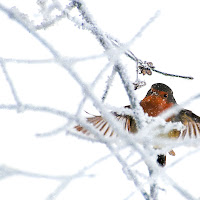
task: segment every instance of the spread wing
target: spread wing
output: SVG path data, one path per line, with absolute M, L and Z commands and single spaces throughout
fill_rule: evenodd
M 182 131 L 180 132 L 179 130 L 179 136 L 178 134 L 175 136 L 186 138 L 184 137 L 189 136 L 191 138 L 195 138 L 200 137 L 200 117 L 196 115 L 192 112 L 189 110 L 184 109 L 179 112 L 179 114 L 172 120 L 175 122 L 182 122 L 182 123 L 185 127 L 186 128 Z
M 95 117 L 91 117 L 87 118 L 87 122 L 91 123 L 94 127 L 102 133 L 102 135 L 108 136 L 112 136 L 117 135 L 114 131 L 113 129 L 105 119 L 101 116 L 93 116 Z M 128 115 L 121 115 L 114 113 L 113 114 L 116 118 L 122 125 L 126 131 L 134 133 L 137 131 L 135 120 L 130 116 Z M 88 135 L 91 133 L 86 129 L 80 125 L 78 125 L 74 127 L 76 130 Z
M 200 139 L 200 117 L 196 115 L 192 112 L 189 110 L 184 109 L 179 112 L 179 114 L 172 118 L 172 122 L 181 122 L 185 127 L 182 131 L 174 130 L 170 131 L 167 135 L 171 138 L 176 138 L 180 137 L 184 138 L 186 137 L 195 138 L 199 137 Z M 101 116 L 95 116 L 87 118 L 87 122 L 91 123 L 97 130 L 99 130 L 102 135 L 109 136 L 107 137 L 117 135 L 107 121 Z M 137 129 L 136 124 L 134 118 L 128 115 L 120 115 L 116 113 L 112 113 L 116 118 L 122 125 L 126 131 L 132 133 L 136 133 Z M 78 125 L 74 127 L 76 130 L 88 135 L 91 133 L 81 125 Z M 129 108 L 128 105 L 127 108 Z

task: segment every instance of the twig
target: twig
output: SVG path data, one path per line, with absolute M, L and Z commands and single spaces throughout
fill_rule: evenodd
M 64 125 L 57 128 L 48 132 L 42 133 L 36 133 L 35 135 L 38 137 L 44 137 L 56 135 L 62 131 L 65 131 L 67 127 L 67 126 L 66 122 Z
M 132 192 L 123 200 L 127 200 L 134 199 L 132 197 L 135 193 L 136 192 Z
M 20 170 L 9 167 L 5 165 L 1 165 L 0 168 L 0 179 L 3 178 L 9 177 L 10 176 L 17 175 L 29 177 L 36 178 L 41 178 L 55 180 L 59 181 L 69 179 L 67 178 L 71 178 L 71 176 L 56 176 L 46 175 L 30 172 Z
M 140 65 L 147 69 L 148 69 L 161 74 L 167 76 L 182 78 L 191 80 L 194 79 L 193 77 L 189 76 L 185 76 L 172 74 L 164 72 L 162 72 L 158 70 L 157 71 L 153 65 L 152 66 L 148 65 L 148 62 L 144 62 L 136 57 L 130 50 L 125 50 L 125 55 L 127 56 L 134 61 L 138 63 L 137 68 L 139 64 Z M 108 37 L 116 47 L 121 48 L 123 48 L 125 45 L 121 43 L 116 39 L 114 39 L 110 36 L 108 36 Z
M 38 30 L 41 29 L 49 28 L 48 27 L 61 19 L 65 18 L 66 17 L 71 20 L 75 22 L 77 25 L 82 26 L 83 26 L 83 23 L 75 19 L 74 17 L 72 18 L 69 13 L 70 12 L 72 8 L 77 7 L 78 9 L 82 9 L 81 8 L 82 3 L 77 1 L 73 1 L 73 5 L 72 3 L 69 7 L 68 5 L 65 10 L 63 10 L 61 15 L 59 15 L 53 20 L 49 22 L 46 22 L 46 24 L 44 24 L 36 26 L 37 31 Z M 157 11 L 153 17 L 146 23 L 136 35 L 129 43 L 133 43 L 133 42 L 137 36 L 138 37 L 142 35 L 141 34 L 159 15 L 159 11 Z M 177 75 L 159 71 L 159 70 L 154 69 L 150 69 L 153 71 L 161 74 L 166 76 L 177 77 L 192 80 L 193 78 L 194 77 L 187 76 Z M 126 50 L 125 53 L 128 57 L 132 59 L 136 62 L 140 61 L 130 50 Z M 122 45 L 119 41 L 108 35 L 106 35 L 111 41 L 114 45 L 119 47 L 121 48 L 125 45 Z M 85 28 L 87 28 L 91 30 L 91 27 L 93 27 L 91 21 L 83 15 L 87 22 L 92 26 L 87 26 L 87 24 L 84 24 Z
M 188 190 L 184 189 L 178 185 L 175 181 L 168 176 L 165 175 L 167 174 L 163 174 L 162 179 L 167 182 L 174 188 L 187 200 L 199 200 L 196 198 L 192 196 L 194 195 L 192 195 L 188 192 L 186 191 Z
M 155 174 L 155 170 L 149 167 L 148 166 L 150 181 L 150 196 L 152 200 L 157 200 L 158 198 L 158 190 L 157 181 L 157 177 L 154 176 L 156 176 Z
M 94 103 L 97 108 L 101 111 L 105 119 L 110 123 L 114 130 L 115 131 L 129 144 L 134 148 L 141 154 L 144 159 L 147 158 L 148 160 L 146 153 L 142 152 L 141 148 L 133 141 L 132 140 L 130 141 L 128 134 L 126 134 L 122 127 L 116 124 L 116 121 L 113 116 L 109 113 L 107 111 L 102 104 L 94 95 L 92 92 L 90 87 L 82 81 L 76 72 L 62 60 L 62 58 L 56 50 L 43 38 L 39 35 L 22 21 L 19 17 L 14 15 L 16 14 L 12 12 L 11 11 L 0 4 L 0 9 L 6 13 L 19 23 L 21 25 L 37 39 L 41 44 L 45 46 L 54 57 L 61 66 L 65 68 L 78 83 L 79 83 L 83 90 Z M 121 156 L 112 145 L 106 142 L 107 143 L 105 143 L 108 149 L 109 149 L 122 165 L 123 167 L 128 168 L 128 164 L 125 162 Z M 140 183 L 137 179 L 137 177 L 133 174 L 131 170 L 130 170 L 129 174 L 131 178 L 146 200 L 150 198 Z M 91 125 L 87 124 L 87 126 L 85 123 L 84 127 L 93 133 L 94 133 L 97 138 L 101 141 L 106 141 L 104 137 L 100 135 L 96 129 Z M 102 35 L 102 34 L 98 32 L 96 28 L 93 31 L 98 33 L 98 36 L 102 37 Z M 103 37 L 102 39 L 101 37 L 102 44 L 103 42 L 108 48 L 108 43 L 104 43 Z M 74 120 L 79 122 L 81 125 L 81 119 L 80 121 L 76 119 Z M 59 112 L 59 114 L 63 114 L 66 115 L 64 112 Z M 118 66 L 118 70 L 122 70 L 119 65 Z M 128 88 L 132 88 L 130 83 Z M 130 92 L 128 93 L 131 93 L 131 90 L 127 90 Z M 123 82 L 127 83 L 125 80 Z M 130 98 L 131 94 L 129 94 Z M 127 77 L 125 77 L 122 75 L 125 78 Z M 83 123 L 84 125 L 84 120 Z
M 193 155 L 194 154 L 199 153 L 200 149 L 198 149 L 200 148 L 196 149 L 187 153 L 188 154 L 185 154 L 172 163 L 166 167 L 167 169 L 170 168 L 174 167 L 174 166 L 189 156 Z
M 91 87 L 92 90 L 94 88 L 96 84 L 99 80 L 103 74 L 107 69 L 110 65 L 110 63 L 109 63 L 107 64 L 106 64 L 104 68 L 100 71 L 94 80 L 91 84 L 90 88 Z M 80 113 L 81 112 L 86 100 L 87 100 L 87 96 L 84 96 L 82 100 L 80 102 L 78 108 L 76 112 L 76 116 L 78 116 Z M 71 120 L 69 120 L 68 125 L 68 127 L 71 123 Z
M 19 98 L 13 83 L 12 80 L 9 75 L 6 69 L 5 62 L 4 64 L 3 60 L 0 60 L 1 67 L 7 81 L 9 85 L 13 96 L 17 104 L 18 108 L 19 109 L 21 109 L 19 108 L 23 105 L 22 104 Z M 21 110 L 17 110 L 19 111 Z
M 101 99 L 102 99 L 102 102 L 104 102 L 107 96 L 109 90 L 113 81 L 116 74 L 116 70 L 113 68 L 111 75 L 109 76 L 107 81 L 106 88 L 103 95 Z
M 176 77 L 181 78 L 192 80 L 195 79 L 193 77 L 189 76 L 185 76 L 179 75 L 171 74 L 164 72 L 158 71 L 160 70 L 152 69 L 152 71 L 159 73 L 166 76 Z
M 126 91 L 129 98 L 130 103 L 132 107 L 132 109 L 135 109 L 137 114 L 135 116 L 136 124 L 138 128 L 139 129 L 143 127 L 144 126 L 143 117 L 144 113 L 140 105 L 139 106 L 139 102 L 136 97 L 134 91 L 133 86 L 124 68 L 120 62 L 118 58 L 114 58 L 114 59 L 108 55 L 108 59 L 114 63 L 114 67 L 115 69 L 118 73 L 121 79 Z M 73 1 L 73 2 L 77 7 L 77 8 L 80 12 L 82 16 L 89 25 L 90 25 L 91 29 L 90 28 L 91 33 L 95 35 L 95 36 L 99 42 L 104 48 L 106 50 L 112 49 L 112 45 L 110 41 L 106 36 L 97 26 L 93 21 L 89 14 L 87 13 L 89 13 L 84 5 L 82 1 L 78 0 L 80 1 Z

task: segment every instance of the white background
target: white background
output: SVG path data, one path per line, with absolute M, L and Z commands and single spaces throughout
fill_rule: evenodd
M 200 17 L 199 8 L 199 1 L 151 1 L 145 0 L 139 1 L 127 0 L 123 1 L 105 0 L 86 0 L 85 3 L 98 26 L 104 31 L 119 39 L 123 43 L 129 42 L 146 22 L 159 10 L 160 16 L 130 45 L 130 50 L 140 59 L 153 62 L 156 69 L 170 73 L 194 77 L 194 80 L 167 77 L 153 73 L 152 77 L 140 76 L 140 80 L 146 80 L 147 86 L 137 91 L 138 99 L 142 99 L 151 85 L 157 82 L 165 83 L 173 89 L 176 100 L 180 103 L 199 93 L 200 75 L 199 60 L 200 36 L 199 21 Z M 49 137 L 36 137 L 36 133 L 46 133 L 64 125 L 66 120 L 57 116 L 38 112 L 24 112 L 18 113 L 14 111 L 0 110 L 0 164 L 23 171 L 48 175 L 72 175 L 102 157 L 111 154 L 104 144 L 93 143 L 70 136 L 66 136 L 65 131 Z M 63 68 L 53 63 L 43 64 L 27 64 L 8 62 L 6 68 L 21 102 L 44 106 L 49 106 L 72 113 L 76 112 L 83 95 L 79 86 Z M 57 196 L 57 200 L 66 199 L 125 199 L 130 193 L 135 192 L 131 199 L 142 199 L 131 181 L 128 181 L 123 173 L 120 165 L 114 157 L 110 157 L 86 172 L 87 175 L 93 174 L 95 177 L 80 177 L 71 181 L 63 191 Z M 85 30 L 81 30 L 68 20 L 64 19 L 49 29 L 38 31 L 61 55 L 70 58 L 81 58 L 103 54 L 103 49 L 91 33 Z M 0 11 L 1 30 L 0 35 L 0 57 L 18 59 L 52 59 L 51 54 L 34 38 L 18 24 L 10 19 Z M 50 199 L 51 195 L 59 185 L 59 181 L 54 181 L 43 178 L 34 178 L 19 175 L 0 180 L 0 199 Z M 200 197 L 199 188 L 199 153 L 193 154 L 169 169 L 170 164 L 194 149 L 193 147 L 181 147 L 176 149 L 176 157 L 167 156 L 167 162 L 166 173 L 184 188 L 196 197 Z M 75 69 L 87 83 L 91 83 L 107 61 L 105 56 L 74 64 Z M 109 93 L 106 103 L 119 107 L 130 104 L 120 80 L 117 76 Z M 8 7 L 16 6 L 20 11 L 30 15 L 34 19 L 39 22 L 41 17 L 37 14 L 38 7 L 34 1 L 1 0 L 0 3 Z M 12 93 L 1 69 L 0 74 L 0 104 L 15 104 Z M 185 199 L 166 183 L 161 182 L 160 187 L 166 191 L 159 191 L 160 199 Z M 98 97 L 102 96 L 106 80 L 112 69 L 109 69 L 95 87 L 95 93 Z M 135 78 L 135 62 L 123 57 L 123 62 L 126 67 L 133 82 Z M 199 100 L 195 100 L 185 107 L 200 115 Z M 83 109 L 89 112 L 98 113 L 93 107 L 89 100 Z

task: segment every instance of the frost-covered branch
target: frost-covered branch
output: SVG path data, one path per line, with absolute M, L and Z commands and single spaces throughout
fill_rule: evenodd
M 0 64 L 3 72 L 7 81 L 9 85 L 13 96 L 15 100 L 19 110 L 22 105 L 21 100 L 19 98 L 13 83 L 12 80 L 9 75 L 6 69 L 5 62 L 4 64 L 3 60 L 0 60 Z
M 0 57 L 1 60 L 5 63 L 11 63 L 24 64 L 22 63 L 29 64 L 43 64 L 54 63 L 58 62 L 56 60 L 52 58 L 53 59 L 22 59 L 6 58 Z M 68 63 L 74 64 L 84 61 L 91 60 L 93 60 L 107 56 L 103 54 L 99 54 L 97 55 L 90 56 L 84 57 L 63 57 L 63 61 L 67 62 Z
M 126 49 L 124 49 L 125 55 L 129 57 L 131 59 L 137 63 L 136 68 L 136 74 L 138 75 L 139 73 L 145 75 L 145 74 L 152 75 L 152 71 L 153 71 L 166 76 L 176 77 L 186 79 L 193 80 L 194 78 L 190 76 L 185 76 L 172 74 L 160 71 L 156 69 L 152 62 L 148 62 L 140 60 L 131 52 L 133 51 L 128 50 L 128 49 L 125 45 Z M 117 39 L 113 39 L 112 37 L 108 35 L 108 36 L 114 45 L 119 48 L 123 48 L 124 46 L 124 44 L 120 43 Z M 139 36 L 141 31 L 145 29 L 142 28 L 131 41 L 132 42 Z M 145 28 L 147 27 L 145 26 L 144 26 Z M 152 21 L 151 19 L 150 22 Z M 147 25 L 149 24 L 148 22 Z M 137 78 L 136 81 L 137 83 Z M 157 16 L 156 14 L 155 16 Z
M 113 68 L 111 75 L 108 77 L 106 88 L 102 97 L 102 102 L 104 102 L 107 96 L 109 90 L 113 81 L 116 74 L 116 70 Z
M 109 60 L 113 62 L 115 70 L 118 72 L 124 86 L 126 90 L 132 109 L 136 110 L 137 114 L 136 116 L 135 114 L 135 118 L 137 126 L 139 129 L 143 127 L 144 126 L 142 118 L 143 118 L 143 111 L 139 104 L 139 102 L 136 97 L 134 91 L 132 84 L 129 78 L 125 69 L 121 63 L 119 58 L 118 57 L 114 57 L 110 54 L 108 54 L 108 56 Z M 111 50 L 113 47 L 112 43 L 110 42 L 106 36 L 95 23 L 92 19 L 87 9 L 82 1 L 72 1 L 77 7 L 77 8 L 80 12 L 85 20 L 91 27 L 90 32 L 95 35 L 97 39 L 104 48 L 106 50 Z
M 48 49 L 60 65 L 65 68 L 78 83 L 79 83 L 83 90 L 94 103 L 94 104 L 101 112 L 104 117 L 114 128 L 114 130 L 125 138 L 127 138 L 126 134 L 121 134 L 125 131 L 120 127 L 116 126 L 114 117 L 108 112 L 107 111 L 102 104 L 94 95 L 91 90 L 91 89 L 88 85 L 84 83 L 78 75 L 71 67 L 67 65 L 67 63 L 62 60 L 62 58 L 56 50 L 43 38 L 37 33 L 28 26 L 16 16 L 15 15 L 12 11 L 6 8 L 2 5 L 0 3 L 0 8 L 10 16 L 12 16 L 14 20 L 15 20 L 21 25 L 28 31 L 42 44 Z M 124 82 L 127 83 L 125 75 L 125 72 L 123 75 L 122 69 L 118 63 L 117 67 L 118 71 L 122 71 L 120 73 L 123 78 L 124 76 Z M 129 96 L 133 96 L 133 94 L 130 94 L 132 89 L 132 85 L 129 81 L 129 86 L 126 86 L 130 88 L 129 92 Z M 141 109 L 142 110 L 140 106 L 138 101 L 134 101 L 132 100 L 133 101 L 133 105 L 136 106 L 136 102 L 137 102 L 139 108 L 138 108 L 142 113 Z M 101 35 L 101 33 L 98 33 L 98 35 Z M 64 114 L 62 112 L 58 114 Z M 145 155 L 143 152 L 143 156 Z
M 132 170 L 129 169 L 129 165 L 125 162 L 123 158 L 118 151 L 118 148 L 114 147 L 116 145 L 112 145 L 109 141 L 108 139 L 107 139 L 98 132 L 92 125 L 85 122 L 85 120 L 80 119 L 74 116 L 73 116 L 66 112 L 57 110 L 52 108 L 29 105 L 24 104 L 23 107 L 23 109 L 24 111 L 29 110 L 42 112 L 46 112 L 58 115 L 59 116 L 66 117 L 75 121 L 79 124 L 81 124 L 97 137 L 101 142 L 105 143 L 107 147 L 117 159 L 119 161 L 123 168 L 125 168 L 128 170 L 128 174 L 127 174 L 135 184 L 141 192 L 146 200 L 147 199 L 147 193 L 143 188 L 141 184 L 137 178 L 134 174 Z M 4 109 L 15 110 L 17 109 L 17 106 L 15 105 L 0 105 L 0 109 Z M 142 155 L 146 157 L 145 153 L 142 153 L 142 151 L 135 142 L 134 148 L 137 148 L 137 151 L 141 151 L 139 152 L 143 154 Z M 134 141 L 133 140 L 129 142 L 131 146 L 132 144 L 133 146 Z M 124 131 L 122 128 L 122 132 Z M 126 134 L 128 137 L 130 136 Z M 148 161 L 151 162 L 151 160 Z

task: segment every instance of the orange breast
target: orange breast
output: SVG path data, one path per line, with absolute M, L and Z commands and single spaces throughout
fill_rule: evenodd
M 162 97 L 153 95 L 154 96 L 148 96 L 143 99 L 140 103 L 140 104 L 142 107 L 145 113 L 146 113 L 150 116 L 155 117 L 157 116 L 165 110 L 173 106 L 173 103 L 170 103 L 168 102 L 164 99 Z

